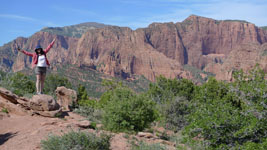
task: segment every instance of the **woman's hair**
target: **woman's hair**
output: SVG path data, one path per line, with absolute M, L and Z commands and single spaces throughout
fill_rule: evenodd
M 41 55 L 45 54 L 42 48 L 39 48 L 35 50 L 36 54 L 38 54 L 38 50 L 40 49 L 40 53 Z

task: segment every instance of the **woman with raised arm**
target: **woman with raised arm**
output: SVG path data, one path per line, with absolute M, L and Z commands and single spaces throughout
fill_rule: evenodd
M 46 74 L 46 69 L 50 64 L 48 60 L 46 55 L 52 47 L 55 41 L 55 38 L 44 51 L 41 46 L 38 45 L 35 49 L 35 53 L 31 53 L 24 50 L 22 50 L 19 48 L 18 47 L 18 51 L 23 53 L 28 56 L 33 57 L 32 62 L 32 68 L 36 67 L 35 68 L 36 80 L 36 90 L 37 94 L 43 94 L 44 85 Z

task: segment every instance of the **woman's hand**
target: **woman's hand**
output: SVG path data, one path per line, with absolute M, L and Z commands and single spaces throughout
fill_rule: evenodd
M 55 42 L 56 38 L 54 38 L 52 42 Z

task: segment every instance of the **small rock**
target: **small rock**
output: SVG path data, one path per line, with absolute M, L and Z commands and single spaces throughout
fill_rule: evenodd
M 55 128 L 52 127 L 49 127 L 49 128 L 44 129 L 47 131 L 51 131 Z
M 36 135 L 40 133 L 40 129 L 36 130 L 30 133 L 32 134 L 30 134 L 31 136 Z
M 165 128 L 161 127 L 155 127 L 154 130 L 159 131 L 157 132 L 163 133 L 165 130 Z
M 53 121 L 51 122 L 45 122 L 41 124 L 41 126 L 54 125 L 55 125 L 59 122 Z
M 159 138 L 151 133 L 143 132 L 138 132 L 137 136 L 147 138 L 156 138 L 154 139 Z
M 161 143 L 166 145 L 175 146 L 175 143 L 169 142 L 171 141 L 162 140 Z
M 85 128 L 89 128 L 91 123 L 87 120 L 85 120 L 75 123 L 78 127 Z
M 101 129 L 103 126 L 103 124 L 97 124 L 96 127 L 97 129 Z

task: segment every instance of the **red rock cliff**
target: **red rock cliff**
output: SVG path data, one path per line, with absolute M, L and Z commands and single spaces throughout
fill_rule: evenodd
M 39 44 L 45 48 L 51 42 L 53 38 L 56 38 L 56 43 L 48 54 L 49 60 L 53 66 L 60 65 L 66 63 L 76 64 L 77 66 L 87 68 L 92 68 L 104 73 L 114 76 L 121 76 L 125 78 L 129 78 L 135 74 L 144 76 L 153 81 L 156 76 L 163 75 L 169 78 L 180 77 L 191 77 L 190 73 L 183 70 L 183 65 L 186 64 L 215 73 L 217 73 L 218 67 L 211 67 L 211 64 L 224 65 L 228 62 L 231 64 L 234 53 L 241 45 L 252 44 L 259 45 L 257 48 L 267 42 L 267 32 L 248 22 L 234 21 L 219 21 L 207 18 L 192 15 L 182 22 L 175 23 L 154 23 L 145 28 L 135 30 L 125 27 L 106 26 L 107 27 L 90 30 L 83 34 L 81 38 L 66 37 L 45 32 L 38 32 L 29 38 L 19 38 L 1 48 L 0 52 L 3 53 L 0 58 L 1 68 L 8 70 L 8 67 L 12 67 L 13 71 L 18 71 L 30 66 L 31 58 L 15 51 L 17 44 L 24 49 L 33 51 L 36 45 Z M 256 62 L 266 61 L 255 58 Z M 254 52 L 256 49 L 249 47 L 248 49 Z

